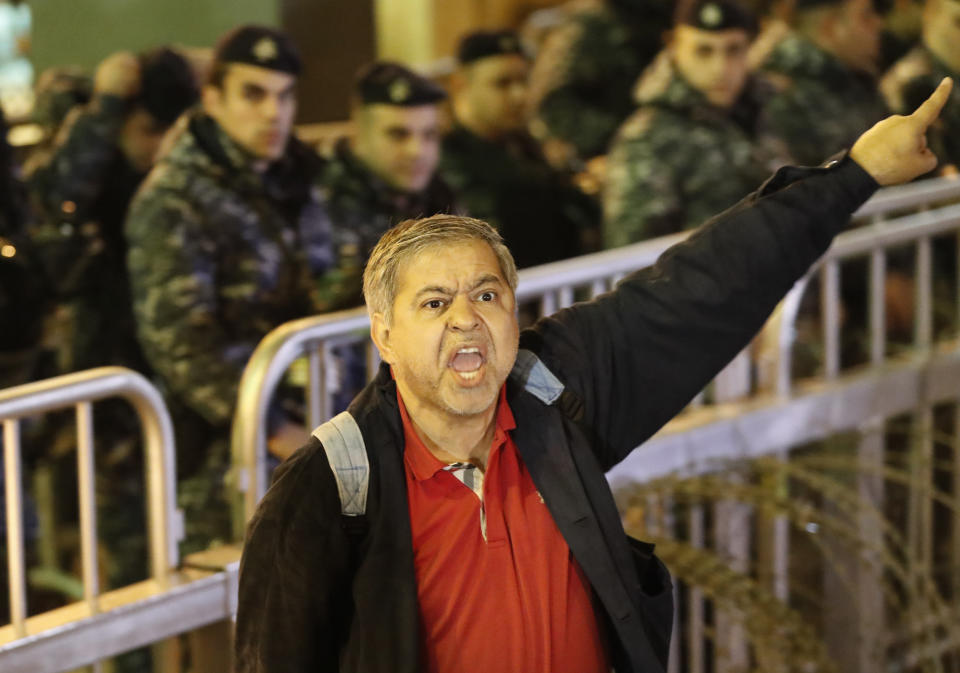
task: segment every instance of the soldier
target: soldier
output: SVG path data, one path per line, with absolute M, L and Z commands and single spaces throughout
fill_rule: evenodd
M 440 150 L 440 104 L 447 96 L 440 86 L 397 63 L 377 62 L 362 70 L 357 77 L 351 114 L 353 137 L 338 139 L 318 181 L 327 197 L 333 228 L 333 243 L 339 262 L 337 272 L 327 277 L 324 294 L 339 298 L 342 305 L 359 306 L 362 302 L 360 287 L 360 272 L 370 252 L 383 233 L 398 222 L 408 218 L 450 212 L 458 208 L 453 192 L 436 173 Z
M 960 71 L 960 3 L 956 0 L 927 0 L 923 8 L 922 42 L 893 66 L 881 82 L 881 90 L 891 110 L 902 114 L 912 102 L 920 100 L 936 88 L 938 77 L 950 76 L 955 78 Z M 954 172 L 960 164 L 960 92 L 953 91 L 941 115 L 940 121 L 931 131 L 929 139 L 931 146 L 944 165 L 952 165 L 947 169 Z
M 132 204 L 126 228 L 130 244 L 129 265 L 139 337 L 165 391 L 177 432 L 179 495 L 188 521 L 185 554 L 229 534 L 230 520 L 222 490 L 228 459 L 227 443 L 241 372 L 257 344 L 275 325 L 323 310 L 317 282 L 332 264 L 328 220 L 312 182 L 319 165 L 315 154 L 291 135 L 296 105 L 295 88 L 301 65 L 297 51 L 287 36 L 267 27 L 243 26 L 225 35 L 217 46 L 208 81 L 202 89 L 202 109 L 185 118 L 173 146 L 153 170 Z M 294 425 L 283 423 L 271 430 L 274 450 Z
M 775 47 L 761 67 L 782 89 L 768 104 L 767 111 L 772 129 L 787 141 L 793 158 L 802 164 L 817 165 L 833 147 L 848 146 L 864 131 L 886 114 L 886 107 L 878 91 L 875 77 L 879 55 L 881 21 L 870 0 L 796 0 L 794 31 Z
M 747 53 L 756 28 L 754 16 L 731 0 L 702 0 L 680 4 L 666 49 L 645 75 L 637 91 L 641 106 L 621 128 L 608 156 L 604 203 L 604 243 L 607 249 L 696 227 L 715 213 L 734 205 L 769 173 L 790 160 L 783 144 L 765 131 L 761 112 L 764 84 L 748 76 Z
M 526 130 L 529 60 L 513 31 L 480 31 L 461 40 L 458 57 L 460 66 L 452 80 L 455 126 L 444 138 L 439 172 L 456 191 L 466 209 L 472 216 L 483 219 L 497 228 L 511 250 L 520 268 L 573 257 L 595 247 L 600 216 L 598 205 L 547 163 L 537 143 Z
M 182 57 L 170 49 L 162 48 L 139 56 L 126 52 L 115 53 L 99 64 L 94 81 L 93 99 L 89 104 L 72 109 L 51 146 L 30 158 L 26 170 L 30 199 L 38 220 L 32 232 L 72 327 L 69 344 L 65 344 L 59 361 L 64 372 L 112 364 L 127 366 L 144 372 L 149 371 L 136 340 L 126 265 L 126 241 L 122 230 L 126 211 L 135 192 L 153 164 L 163 136 L 180 114 L 197 100 L 197 86 L 190 67 Z
M 531 78 L 531 106 L 536 113 L 535 134 L 544 144 L 552 164 L 569 166 L 579 171 L 585 161 L 605 153 L 616 130 L 634 109 L 631 93 L 634 83 L 657 52 L 662 42 L 662 33 L 669 29 L 672 3 L 667 0 L 589 0 L 576 3 L 568 20 L 547 38 L 536 60 Z

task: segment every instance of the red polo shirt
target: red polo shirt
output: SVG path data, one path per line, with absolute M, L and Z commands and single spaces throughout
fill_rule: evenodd
M 602 637 L 593 609 L 589 584 L 564 541 L 523 463 L 510 434 L 516 423 L 502 388 L 496 418 L 496 428 L 485 472 L 458 464 L 449 465 L 436 458 L 419 439 L 398 393 L 405 434 L 405 464 L 421 624 L 423 669 L 432 673 L 606 673 L 610 670 Z

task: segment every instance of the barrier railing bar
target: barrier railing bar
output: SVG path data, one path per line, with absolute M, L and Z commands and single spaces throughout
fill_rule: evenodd
M 316 428 L 322 421 L 322 410 L 324 406 L 325 388 L 320 353 L 317 347 L 308 349 L 307 358 L 307 385 L 306 389 L 307 421 L 310 426 Z
M 824 347 L 824 373 L 826 378 L 831 379 L 836 377 L 840 368 L 840 336 L 839 332 L 840 312 L 840 282 L 839 265 L 836 259 L 829 259 L 824 265 L 821 272 L 821 299 Z
M 321 386 L 323 391 L 323 419 L 327 419 L 333 417 L 333 396 L 331 388 L 331 379 L 336 376 L 336 364 L 332 346 L 329 341 L 325 340 L 321 346 L 323 373 Z M 308 429 L 312 430 L 317 426 L 314 426 Z
M 704 644 L 704 624 L 705 614 L 703 594 L 702 589 L 692 586 L 689 589 L 689 618 L 688 623 L 689 653 L 689 670 L 693 673 L 703 673 L 705 661 Z M 689 536 L 691 545 L 695 548 L 703 548 L 705 540 L 704 510 L 702 505 L 693 505 L 690 509 L 689 520 L 690 532 Z
M 932 245 L 930 236 L 924 236 L 917 242 L 916 255 L 915 286 L 916 290 L 915 325 L 915 346 L 924 349 L 928 348 L 932 341 L 933 328 L 932 323 L 933 306 L 932 293 Z
M 558 290 L 558 308 L 564 308 L 570 306 L 574 303 L 574 297 L 573 286 L 567 285 Z
M 94 436 L 92 406 L 89 402 L 82 402 L 76 405 L 78 486 L 81 542 L 81 563 L 84 592 L 84 599 L 91 613 L 96 614 L 99 610 L 99 581 L 97 557 L 97 535 L 95 493 L 94 450 Z
M 878 216 L 890 211 L 906 209 L 951 198 L 960 198 L 960 180 L 955 176 L 934 178 L 898 186 L 884 188 L 878 192 L 859 209 L 854 215 L 854 219 L 860 219 Z
M 871 363 L 878 365 L 884 360 L 886 351 L 885 285 L 886 279 L 886 251 L 880 248 L 873 250 L 870 257 L 869 302 L 870 339 Z
M 26 623 L 27 609 L 24 530 L 23 524 L 22 475 L 20 453 L 19 422 L 15 419 L 4 419 L 4 464 L 7 543 L 9 596 L 11 621 L 18 637 L 27 636 Z
M 607 287 L 606 283 L 603 279 L 599 279 L 591 282 L 590 295 L 591 298 L 595 298 L 600 295 L 605 293 L 607 291 Z
M 171 419 L 161 396 L 145 377 L 131 370 L 120 367 L 103 367 L 0 390 L 0 420 L 13 419 L 115 396 L 123 397 L 133 405 L 141 419 L 145 448 L 149 527 L 149 544 L 151 576 L 161 583 L 166 583 L 169 569 L 178 566 L 179 553 L 178 545 L 182 524 L 175 502 L 175 453 L 167 449 L 175 446 Z

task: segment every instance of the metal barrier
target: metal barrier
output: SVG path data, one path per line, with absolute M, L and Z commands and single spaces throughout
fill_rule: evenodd
M 235 539 L 242 539 L 243 527 L 268 486 L 266 421 L 271 395 L 294 361 L 307 355 L 307 424 L 311 429 L 334 414 L 328 385 L 333 347 L 350 343 L 367 343 L 369 363 L 377 362 L 377 352 L 369 342 L 369 322 L 364 308 L 353 310 L 301 319 L 276 328 L 259 344 L 243 374 L 232 432 Z M 606 292 L 626 274 L 652 264 L 668 247 L 686 238 L 687 232 L 521 271 L 517 297 L 519 303 L 538 302 L 538 315 L 547 315 L 576 301 Z M 877 249 L 958 228 L 952 211 L 919 215 L 922 226 L 907 218 L 841 234 L 828 254 L 827 273 L 836 275 L 835 261 L 863 249 Z M 881 190 L 858 210 L 853 220 L 878 220 L 886 214 L 936 202 L 960 198 L 960 179 L 939 178 Z M 784 394 L 789 392 L 790 353 L 793 343 L 793 324 L 806 281 L 801 281 L 785 301 L 776 357 L 777 389 Z M 750 362 L 745 352 L 731 363 L 715 383 L 715 400 L 726 401 L 742 397 L 751 391 Z M 835 303 L 830 304 L 833 310 L 827 327 L 832 340 L 838 320 Z M 832 297 L 838 297 L 839 286 L 832 281 L 825 285 Z M 937 216 L 950 217 L 942 224 Z
M 237 551 L 228 549 L 208 553 L 199 565 L 226 569 L 215 572 L 179 568 L 178 544 L 184 526 L 175 502 L 176 471 L 173 433 L 170 417 L 159 393 L 141 374 L 119 367 L 105 367 L 0 390 L 0 420 L 4 429 L 3 442 L 11 624 L 0 627 L 0 669 L 5 673 L 52 673 L 73 669 L 179 634 L 229 619 L 235 610 Z M 28 617 L 23 523 L 20 424 L 26 417 L 73 406 L 76 410 L 83 602 Z M 148 533 L 150 577 L 147 581 L 101 593 L 98 582 L 96 517 L 94 500 L 93 401 L 120 396 L 133 406 L 141 421 L 146 459 Z M 177 670 L 175 661 L 168 661 L 161 671 Z

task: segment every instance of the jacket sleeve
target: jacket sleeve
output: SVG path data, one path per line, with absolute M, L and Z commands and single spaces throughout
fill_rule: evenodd
M 124 120 L 125 104 L 122 99 L 112 96 L 101 96 L 87 107 L 75 109 L 64 123 L 51 150 L 31 163 L 27 170 L 27 183 L 36 201 L 50 217 L 82 222 L 86 217 L 87 211 L 102 191 L 107 181 L 106 173 L 117 150 L 118 139 Z
M 117 151 L 117 141 L 124 118 L 124 100 L 111 96 L 103 96 L 85 108 L 75 108 L 65 122 L 51 148 L 31 158 L 25 169 L 27 187 L 31 205 L 38 216 L 30 229 L 48 273 L 55 278 L 59 293 L 67 295 L 82 291 L 86 279 L 98 260 L 102 258 L 103 244 L 100 232 L 91 218 L 91 210 L 109 181 L 108 171 Z
M 232 339 L 220 323 L 218 306 L 216 242 L 204 232 L 202 216 L 183 195 L 172 189 L 154 188 L 142 191 L 134 200 L 126 224 L 129 251 L 128 264 L 138 337 L 149 361 L 173 393 L 214 425 L 221 426 L 230 422 L 243 369 L 256 345 Z
M 595 433 L 599 461 L 608 470 L 679 412 L 751 339 L 786 292 L 824 252 L 855 209 L 877 189 L 875 181 L 848 157 L 831 168 L 782 168 L 755 194 L 708 222 L 684 242 L 667 250 L 655 265 L 630 275 L 611 294 L 540 320 L 524 338 L 583 401 L 585 422 Z
M 347 610 L 350 582 L 337 581 L 338 577 L 347 576 L 349 549 L 340 524 L 340 507 L 337 488 L 321 444 L 312 437 L 309 443 L 278 468 L 273 484 L 262 501 L 248 527 L 240 568 L 235 647 L 235 673 L 304 673 L 310 671 L 336 671 L 343 631 L 349 619 Z

